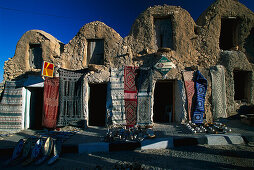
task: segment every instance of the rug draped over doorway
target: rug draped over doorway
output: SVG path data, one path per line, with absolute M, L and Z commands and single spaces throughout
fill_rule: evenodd
M 22 82 L 14 81 L 6 81 L 4 90 L 2 94 L 2 98 L 0 104 L 0 129 L 3 130 L 18 130 L 22 128 L 22 121 L 23 123 L 22 116 L 22 87 L 23 83 Z
M 140 68 L 138 78 L 138 98 L 137 117 L 137 124 L 151 124 L 152 122 L 152 118 L 151 114 L 152 106 L 151 100 L 152 96 L 152 70 L 149 68 Z
M 84 86 L 83 88 L 84 82 L 84 75 L 86 72 L 86 70 L 72 71 L 61 69 L 59 69 L 59 75 L 60 79 L 59 88 L 59 107 L 59 114 L 57 124 L 57 126 L 64 126 L 69 125 L 78 126 L 82 127 L 85 126 L 85 120 L 83 104 L 83 93 Z
M 218 65 L 210 68 L 210 72 L 212 80 L 212 99 L 213 117 L 214 119 L 221 118 L 226 118 L 227 116 L 226 110 L 227 106 L 226 101 L 226 90 L 225 77 L 225 73 L 224 66 L 220 65 Z
M 59 78 L 50 78 L 46 77 L 44 83 L 44 102 L 42 120 L 42 125 L 47 128 L 56 128 L 57 118 L 58 109 L 59 99 Z

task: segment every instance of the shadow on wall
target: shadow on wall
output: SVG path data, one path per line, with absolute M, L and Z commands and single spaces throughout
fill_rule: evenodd
M 244 46 L 246 50 L 248 59 L 250 63 L 254 63 L 254 26 L 251 30 L 249 35 L 246 39 L 246 44 L 245 42 Z

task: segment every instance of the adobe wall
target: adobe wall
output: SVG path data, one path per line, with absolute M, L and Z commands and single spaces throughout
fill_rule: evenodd
M 88 68 L 89 72 L 86 76 L 88 83 L 105 83 L 109 81 L 110 72 L 110 68 L 117 68 L 125 65 L 129 65 L 143 67 L 151 67 L 164 55 L 174 63 L 176 67 L 170 70 L 166 76 L 162 76 L 157 70 L 154 70 L 154 75 L 153 86 L 157 80 L 182 80 L 182 71 L 187 70 L 199 70 L 208 79 L 208 87 L 205 105 L 207 121 L 212 121 L 211 100 L 211 80 L 209 72 L 210 67 L 220 64 L 224 65 L 226 69 L 227 101 L 229 115 L 233 115 L 237 108 L 237 103 L 234 101 L 233 72 L 235 68 L 248 71 L 253 72 L 254 54 L 254 16 L 252 11 L 237 1 L 233 0 L 217 0 L 201 14 L 196 23 L 187 11 L 181 7 L 164 5 L 151 7 L 139 15 L 133 24 L 128 36 L 123 38 L 113 29 L 101 22 L 97 21 L 89 23 L 83 26 L 72 40 L 64 46 L 64 53 L 60 51 L 62 43 L 50 35 L 42 31 L 36 30 L 29 31 L 22 36 L 18 43 L 14 57 L 5 63 L 5 70 L 4 79 L 9 80 L 13 79 L 27 72 L 37 72 L 41 70 L 33 70 L 29 65 L 29 56 L 28 51 L 30 43 L 41 43 L 43 50 L 43 59 L 52 62 L 58 66 L 67 69 L 76 70 Z M 226 18 L 229 17 L 236 17 L 239 21 L 239 29 L 238 46 L 228 51 L 221 50 L 219 44 L 221 25 L 221 18 Z M 166 18 L 171 17 L 172 26 L 173 48 L 158 48 L 156 42 L 154 20 L 156 18 Z M 87 64 L 87 47 L 89 39 L 104 39 L 104 65 Z M 251 104 L 254 104 L 253 78 L 252 80 L 251 91 Z
M 40 69 L 35 69 L 30 66 L 29 61 L 29 45 L 32 44 L 41 44 L 42 52 L 42 56 L 43 60 L 54 63 L 55 65 L 59 65 L 61 60 L 60 57 L 61 53 L 61 49 L 63 45 L 63 43 L 62 43 L 51 35 L 43 31 L 39 30 L 30 30 L 25 33 L 20 39 L 17 44 L 15 53 L 14 57 L 5 62 L 4 67 L 4 80 L 12 80 L 21 76 L 28 72 L 40 72 Z
M 253 46 L 254 42 L 253 36 L 254 34 L 254 16 L 252 11 L 242 4 L 236 0 L 216 0 L 208 9 L 203 12 L 196 22 L 198 26 L 197 25 L 196 31 L 198 34 L 199 51 L 205 53 L 205 55 L 209 56 L 209 60 L 214 59 L 215 63 L 223 65 L 226 69 L 226 74 L 227 107 L 227 111 L 229 116 L 236 114 L 241 105 L 245 105 L 247 103 L 237 103 L 234 99 L 234 80 L 233 73 L 234 69 L 253 72 L 254 54 Z M 221 18 L 235 18 L 239 21 L 238 43 L 236 47 L 234 47 L 228 51 L 222 50 L 220 48 L 220 40 L 221 22 Z M 250 79 L 251 87 L 250 96 L 251 100 L 249 104 L 254 104 L 253 98 L 254 94 L 253 87 L 253 77 L 251 81 Z

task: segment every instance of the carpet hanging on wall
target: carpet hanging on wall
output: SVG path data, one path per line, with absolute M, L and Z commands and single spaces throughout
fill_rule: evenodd
M 204 77 L 200 72 L 198 69 L 195 74 L 195 87 L 196 93 L 195 108 L 193 114 L 193 122 L 196 123 L 203 123 L 203 116 L 205 112 L 205 108 L 204 106 L 205 102 L 205 98 L 207 89 L 207 81 Z
M 86 70 L 73 71 L 61 69 L 59 69 L 59 80 L 60 78 L 59 87 L 59 114 L 57 122 L 57 126 L 62 126 L 71 125 L 75 126 L 84 127 L 85 125 L 85 120 L 83 104 L 84 75 L 86 72 Z
M 23 123 L 22 116 L 22 82 L 14 81 L 6 81 L 4 90 L 2 94 L 2 98 L 0 104 L 0 130 L 17 130 L 22 129 L 22 121 Z
M 153 123 L 152 122 L 152 115 L 151 117 L 152 104 L 151 100 L 152 96 L 152 70 L 149 68 L 140 68 L 138 78 L 138 97 L 137 116 L 137 124 L 144 124 L 144 125 Z
M 111 122 L 113 124 L 121 124 L 125 125 L 126 123 L 125 109 L 124 100 L 124 68 L 122 67 L 120 68 L 111 68 L 110 82 L 109 86 L 110 98 L 111 99 L 107 101 L 107 112 L 111 115 L 107 115 L 108 119 L 110 119 L 112 120 L 107 122 Z
M 126 124 L 129 125 L 135 125 L 136 123 L 137 115 L 137 94 L 136 81 L 137 71 L 138 67 L 126 66 L 125 65 L 124 72 L 124 96 L 125 106 Z
M 44 83 L 44 102 L 42 120 L 42 126 L 46 127 L 47 128 L 56 128 L 57 118 L 58 109 L 59 101 L 59 77 L 53 78 L 46 77 Z
M 221 118 L 226 118 L 227 116 L 226 107 L 227 109 L 226 98 L 226 90 L 225 77 L 225 73 L 224 66 L 220 65 L 218 65 L 210 68 L 210 72 L 212 80 L 212 99 L 213 117 L 214 119 Z
M 181 80 L 177 80 L 175 90 L 175 118 L 176 122 L 178 122 L 185 123 L 187 120 L 187 110 L 186 112 L 187 105 L 186 94 L 184 86 L 184 82 Z
M 194 84 L 195 85 L 194 81 L 193 77 L 194 79 L 194 71 L 185 71 L 181 74 L 183 74 L 183 76 L 186 92 L 188 104 L 188 118 L 191 122 L 192 114 L 192 105 L 193 99 L 195 92 L 195 88 Z

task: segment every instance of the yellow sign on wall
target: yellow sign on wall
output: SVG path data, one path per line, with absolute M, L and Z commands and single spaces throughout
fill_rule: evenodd
M 42 72 L 42 76 L 53 77 L 54 69 L 54 64 L 44 61 L 43 64 Z

